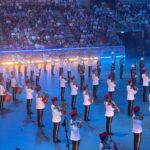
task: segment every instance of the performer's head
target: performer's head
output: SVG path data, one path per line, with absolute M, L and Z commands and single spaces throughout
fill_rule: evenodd
M 73 110 L 68 114 L 70 114 L 72 119 L 75 120 L 77 115 L 77 110 Z
M 52 104 L 56 106 L 58 101 L 58 98 L 57 97 L 53 97 L 52 100 Z
M 105 100 L 108 102 L 112 102 L 110 101 L 112 100 L 110 94 L 108 92 L 105 96 Z
M 88 85 L 86 83 L 83 87 L 83 91 L 87 91 L 88 89 Z
M 99 136 L 102 142 L 106 142 L 104 141 L 107 140 L 108 134 L 107 132 L 103 132 L 99 134 Z
M 135 115 L 139 113 L 140 111 L 140 106 L 134 106 L 133 109 Z

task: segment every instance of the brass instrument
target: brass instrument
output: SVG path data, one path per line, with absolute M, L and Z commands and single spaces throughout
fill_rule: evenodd
M 42 101 L 46 104 L 48 104 L 49 98 L 48 94 L 47 93 L 43 93 L 42 96 Z
M 77 120 L 73 120 L 71 121 L 71 125 L 75 125 L 79 128 L 83 127 L 82 126 L 82 122 L 84 121 L 78 119 Z
M 59 105 L 55 106 L 54 110 L 55 109 L 59 109 L 57 110 L 60 111 L 64 116 L 66 113 L 67 103 L 63 102 Z
M 139 112 L 136 116 L 135 114 L 134 120 L 135 119 L 143 120 L 144 118 L 144 117 L 143 115 L 141 111 L 140 114 Z

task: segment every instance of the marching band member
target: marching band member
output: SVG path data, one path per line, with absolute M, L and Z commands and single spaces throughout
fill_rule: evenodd
M 63 71 L 64 65 L 64 59 L 62 58 L 60 59 L 59 70 L 59 74 L 60 76 Z
M 113 79 L 112 75 L 109 75 L 107 80 L 108 90 L 109 93 L 111 97 L 112 97 L 115 91 L 116 84 L 115 83 Z
M 132 109 L 134 110 L 133 121 L 133 131 L 132 129 L 134 136 L 134 150 L 139 150 L 140 148 L 141 139 L 142 133 L 142 121 L 144 118 L 141 112 L 140 111 L 140 107 L 138 106 L 136 106 Z
M 13 101 L 16 101 L 16 95 L 17 81 L 15 75 L 14 71 L 13 73 L 12 71 L 11 84 L 11 85 L 13 93 Z
M 133 64 L 131 66 L 131 72 L 130 70 L 131 75 L 131 79 L 133 84 L 136 85 L 136 76 L 137 78 L 136 73 L 136 66 L 137 65 Z
M 52 100 L 51 111 L 52 109 L 52 121 L 54 126 L 53 129 L 53 141 L 54 143 L 58 143 L 61 142 L 58 138 L 59 127 L 60 125 L 62 113 L 59 109 L 57 105 L 58 100 L 57 97 L 53 97 Z
M 70 81 L 71 73 L 72 63 L 71 62 L 68 57 L 67 62 L 67 70 L 68 78 Z
M 101 63 L 100 59 L 101 59 L 100 57 L 97 61 L 96 66 L 98 76 L 100 79 L 101 71 Z
M 26 59 L 25 57 L 24 60 L 24 76 L 26 81 L 27 76 L 28 64 L 27 60 Z
M 43 54 L 43 58 L 44 66 L 44 70 L 46 73 L 47 69 L 46 71 L 47 60 L 48 56 L 45 54 Z
M 92 77 L 93 91 L 93 96 L 95 100 L 97 97 L 97 93 L 96 95 L 98 88 L 99 82 L 99 78 L 98 78 L 95 68 L 92 73 Z
M 144 57 L 142 57 L 140 58 L 139 67 L 140 78 L 140 82 L 141 86 L 143 81 L 142 80 L 142 76 L 143 70 L 145 67 Z
M 71 105 L 72 109 L 76 109 L 75 104 L 76 104 L 76 100 L 77 96 L 78 86 L 76 85 L 74 79 L 75 81 L 75 77 L 71 77 L 70 88 L 71 86 L 71 92 L 72 100 Z
M 93 98 L 91 94 L 89 93 L 88 89 L 88 85 L 85 85 L 83 91 L 83 95 L 84 103 L 83 101 L 84 109 L 84 121 L 89 121 L 89 117 L 90 107 L 93 102 Z
M 45 106 L 45 104 L 42 99 L 42 97 L 40 93 L 41 89 L 41 86 L 37 86 L 36 91 L 37 92 L 36 95 L 36 103 L 37 115 L 38 127 L 44 127 L 42 120 L 43 118 L 43 114 Z
M 124 58 L 125 57 L 121 56 L 119 64 L 120 66 L 120 79 L 123 79 L 124 66 Z
M 115 80 L 115 62 L 113 60 L 111 65 L 110 72 L 111 77 L 112 75 L 112 80 Z
M 36 79 L 36 86 L 40 85 L 39 84 L 40 74 L 40 70 L 37 64 L 35 64 L 34 72 Z
M 30 81 L 28 79 L 26 82 L 25 92 L 26 90 L 26 94 L 27 106 L 26 104 L 27 108 L 26 106 L 27 110 L 27 114 L 32 114 L 31 108 L 33 96 L 34 91 L 31 87 Z
M 106 119 L 106 130 L 109 135 L 113 135 L 113 133 L 111 131 L 112 121 L 114 116 L 114 112 L 115 110 L 119 111 L 119 109 L 112 100 L 109 93 L 105 95 L 105 97 L 106 101 L 104 103 L 106 111 L 105 113 Z
M 128 116 L 132 116 L 133 104 L 135 97 L 136 92 L 137 94 L 137 89 L 135 89 L 135 87 L 130 79 L 128 82 L 127 89 L 127 93 L 128 107 Z
M 82 60 L 82 64 L 79 65 L 79 69 L 80 79 L 80 89 L 84 88 L 83 87 L 84 81 L 85 76 L 84 78 L 85 74 L 85 66 L 83 61 Z
M 65 89 L 65 86 L 67 82 L 67 81 L 64 77 L 64 73 L 62 71 L 59 78 L 60 79 L 60 83 L 61 93 L 61 101 L 62 101 L 66 100 L 64 98 Z
M 51 57 L 51 74 L 53 77 L 54 73 L 55 61 L 53 57 Z
M 32 60 L 32 63 L 30 60 L 30 81 L 33 82 L 33 79 L 35 66 Z
M 71 117 L 70 124 L 71 132 L 70 139 L 72 142 L 72 150 L 79 150 L 80 138 L 80 129 L 82 126 L 82 122 L 76 119 L 77 113 L 77 111 L 76 110 L 72 110 L 74 111 L 70 112 Z
M 6 91 L 3 85 L 3 79 L 1 79 L 0 82 L 0 112 L 3 108 L 4 96 Z
M 149 85 L 150 80 L 147 73 L 147 69 L 145 67 L 145 71 L 144 69 L 142 74 L 143 86 L 143 101 L 146 102 L 147 100 L 147 92 Z
M 7 91 L 9 91 L 11 83 L 11 75 L 9 71 L 9 68 L 6 68 L 5 76 L 6 86 Z
M 116 145 L 117 144 L 114 144 L 112 140 L 109 138 L 109 134 L 107 132 L 103 132 L 99 134 L 99 136 L 101 140 L 99 147 L 99 150 L 107 150 L 108 149 L 113 150 L 117 150 L 118 149 Z
M 77 56 L 78 69 L 78 74 L 79 72 L 79 68 L 82 63 L 82 58 L 79 56 Z
M 88 77 L 92 76 L 91 75 L 92 68 L 93 64 L 93 59 L 94 58 L 90 57 L 88 59 Z

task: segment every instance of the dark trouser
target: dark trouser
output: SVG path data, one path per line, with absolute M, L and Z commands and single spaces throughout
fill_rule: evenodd
M 132 80 L 133 85 L 136 85 L 136 77 L 134 76 L 135 77 L 131 77 L 131 82 Z
M 121 67 L 120 65 L 120 79 L 123 79 L 123 70 L 124 70 L 122 65 Z
M 98 89 L 98 85 L 93 85 L 93 97 L 96 98 L 98 96 L 96 94 Z
M 71 71 L 67 71 L 69 81 L 70 81 L 71 75 Z
M 100 77 L 101 69 L 99 68 L 97 68 L 97 73 L 99 78 Z
M 83 88 L 84 80 L 84 75 L 80 75 L 80 88 L 82 89 Z
M 54 127 L 53 128 L 53 142 L 57 142 L 58 138 L 58 135 L 60 123 L 53 123 Z
M 46 68 L 47 62 L 44 62 L 44 71 L 46 72 L 47 71 Z
M 147 91 L 148 87 L 147 86 L 143 86 L 143 101 L 147 101 Z
M 51 75 L 54 75 L 54 65 L 52 65 L 51 68 Z
M 31 71 L 30 79 L 31 83 L 33 81 L 33 77 L 34 71 Z
M 27 99 L 27 114 L 31 114 L 32 113 L 31 109 L 32 99 Z
M 114 92 L 109 92 L 111 99 L 113 96 Z
M 61 87 L 61 101 L 64 101 L 64 99 L 65 87 Z
M 141 141 L 142 133 L 134 133 L 134 150 L 139 150 L 140 149 L 140 145 Z
M 108 134 L 111 134 L 111 129 L 113 117 L 106 117 L 106 130 Z
M 88 66 L 88 77 L 92 76 L 91 75 L 92 66 Z
M 39 84 L 39 76 L 36 76 L 36 86 L 40 85 Z
M 13 95 L 13 101 L 17 100 L 16 99 L 16 87 L 12 87 Z
M 133 105 L 134 101 L 132 100 L 128 100 L 128 116 L 132 116 Z
M 37 117 L 38 123 L 38 127 L 40 127 L 44 124 L 42 122 L 43 114 L 43 110 L 45 109 L 37 109 L 37 115 L 38 113 Z
M 72 109 L 75 109 L 76 99 L 77 95 L 72 95 L 72 100 L 71 105 Z
M 85 108 L 84 111 L 84 120 L 87 121 L 88 121 L 89 117 L 90 105 L 85 105 L 84 108 Z
M 63 68 L 59 68 L 59 77 L 63 72 Z
M 21 73 L 21 64 L 19 64 L 18 69 L 18 73 Z
M 141 86 L 143 82 L 142 76 L 142 73 L 140 73 L 140 82 Z
M 76 141 L 72 141 L 72 150 L 79 150 L 79 148 L 80 140 Z
M 26 79 L 27 75 L 27 66 L 25 66 L 24 69 L 24 76 Z
M 0 110 L 4 109 L 3 108 L 3 106 L 4 96 L 0 95 Z
M 7 91 L 9 91 L 11 83 L 10 82 L 6 82 L 6 87 Z

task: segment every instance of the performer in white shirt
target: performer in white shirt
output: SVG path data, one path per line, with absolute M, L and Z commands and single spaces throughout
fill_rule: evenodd
M 43 121 L 43 113 L 45 108 L 45 104 L 40 93 L 41 89 L 41 86 L 37 86 L 36 91 L 37 92 L 36 97 L 36 103 L 37 115 L 38 127 L 44 127 L 43 123 L 42 119 Z
M 33 82 L 34 70 L 35 66 L 33 62 L 34 61 L 30 61 L 30 81 Z
M 52 121 L 54 126 L 53 129 L 53 141 L 54 143 L 58 143 L 61 142 L 58 138 L 59 127 L 60 125 L 62 113 L 59 108 L 57 104 L 58 100 L 57 97 L 53 97 L 52 100 L 51 111 L 52 109 Z
M 31 87 L 30 81 L 28 81 L 30 80 L 26 81 L 26 88 L 25 86 L 26 95 L 27 105 L 26 106 L 27 110 L 27 114 L 32 114 L 31 108 L 33 96 L 34 91 Z
M 82 126 L 82 121 L 76 119 L 77 113 L 77 111 L 76 110 L 72 110 L 74 111 L 70 112 L 71 117 L 70 124 L 71 132 L 70 139 L 72 142 L 72 150 L 79 150 L 80 138 L 80 129 Z
M 40 70 L 38 66 L 38 64 L 35 64 L 34 72 L 36 79 L 36 86 L 40 85 L 39 84 L 40 74 Z
M 99 82 L 99 78 L 98 78 L 96 70 L 94 69 L 92 72 L 92 77 L 93 91 L 93 96 L 95 100 L 97 97 L 97 93 Z
M 105 97 L 106 101 L 104 103 L 106 111 L 105 113 L 106 119 L 106 130 L 109 135 L 113 135 L 113 133 L 111 131 L 112 121 L 114 116 L 114 112 L 115 110 L 119 111 L 119 109 L 112 99 L 111 98 L 109 93 L 105 95 Z
M 150 78 L 149 78 L 147 73 L 147 69 L 145 68 L 143 71 L 142 75 L 143 85 L 143 100 L 145 103 L 148 99 L 147 95 L 147 91 L 149 86 Z
M 72 109 L 76 109 L 75 104 L 76 106 L 76 100 L 78 92 L 78 86 L 75 82 L 75 77 L 71 77 L 70 88 L 71 86 L 71 92 L 72 100 L 71 105 Z
M 144 57 L 142 57 L 140 58 L 139 67 L 140 78 L 140 82 L 141 86 L 143 82 L 142 80 L 142 76 L 143 70 L 145 67 Z
M 130 72 L 131 74 L 131 79 L 133 84 L 136 85 L 136 76 L 137 78 L 136 71 L 136 66 L 137 65 L 133 64 L 132 63 Z
M 134 135 L 134 150 L 139 150 L 140 148 L 141 139 L 142 135 L 142 121 L 144 118 L 141 112 L 140 111 L 140 107 L 138 106 L 136 106 L 132 109 L 134 110 L 133 121 L 133 127 L 132 131 Z
M 6 87 L 7 91 L 9 91 L 11 83 L 11 75 L 9 71 L 9 68 L 6 68 L 5 77 Z
M 0 81 L 0 110 L 1 112 L 3 108 L 4 96 L 6 92 L 5 88 L 4 87 L 3 82 L 4 82 L 2 78 Z
M 83 96 L 84 102 L 83 100 L 84 110 L 84 121 L 89 121 L 89 117 L 90 107 L 93 102 L 93 98 L 92 95 L 88 90 L 88 85 L 85 85 L 83 89 Z
M 79 68 L 82 63 L 82 58 L 79 56 L 77 56 L 78 69 L 78 74 L 79 72 Z
M 17 81 L 15 75 L 14 71 L 13 73 L 12 71 L 11 84 L 11 85 L 13 93 L 13 101 L 16 101 L 16 95 Z
M 138 89 L 134 86 L 131 80 L 128 80 L 127 90 L 127 94 L 128 108 L 128 116 L 132 116 L 133 104 L 133 103 L 135 99 L 135 94 L 136 94 Z
M 62 58 L 60 58 L 59 71 L 59 75 L 61 75 L 63 71 L 64 67 L 64 59 Z
M 62 72 L 59 78 L 60 79 L 60 83 L 61 93 L 61 101 L 64 101 L 65 100 L 64 96 L 65 92 L 65 88 L 67 81 L 66 77 L 65 79 L 64 77 L 64 73 Z
M 51 74 L 53 77 L 54 73 L 55 61 L 53 57 L 51 57 Z
M 93 59 L 94 58 L 90 57 L 88 59 L 88 77 L 92 76 L 91 75 L 92 68 L 93 64 Z
M 112 75 L 109 75 L 107 80 L 108 90 L 109 93 L 112 99 L 113 93 L 114 95 L 116 85 L 114 80 L 113 79 Z
M 45 73 L 47 71 L 46 67 L 47 65 L 47 61 L 48 55 L 44 54 L 43 55 L 44 68 Z
M 67 62 L 67 71 L 69 82 L 71 77 L 71 72 L 72 64 L 70 60 L 69 59 L 68 57 Z

